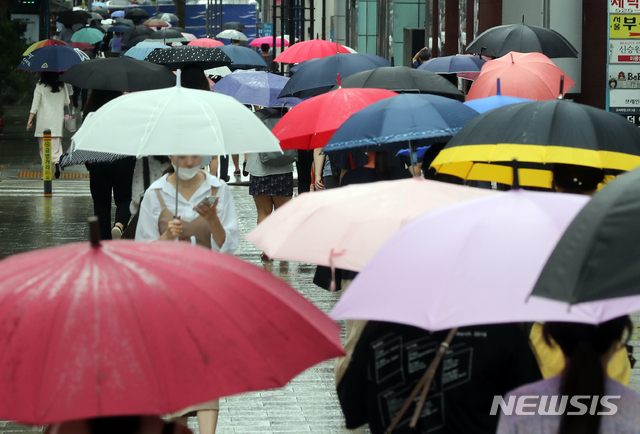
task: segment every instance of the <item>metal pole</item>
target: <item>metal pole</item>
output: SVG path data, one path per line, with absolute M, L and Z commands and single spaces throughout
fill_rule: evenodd
M 310 26 L 309 39 L 313 39 L 314 34 L 315 34 L 314 30 L 315 20 L 315 7 L 314 2 L 313 0 L 309 0 L 310 18 Z
M 431 46 L 432 57 L 439 57 L 439 33 L 440 35 L 439 28 L 439 0 L 433 0 L 432 15 L 432 48 Z
M 43 170 L 44 192 L 44 197 L 52 197 L 52 163 L 51 159 L 52 155 L 51 144 L 51 130 L 47 129 L 43 131 Z
M 46 3 L 46 19 L 45 23 L 46 35 L 46 39 L 49 39 L 50 37 L 50 2 L 47 0 Z
M 321 35 L 322 33 L 322 39 L 326 41 L 326 0 L 322 0 L 322 16 L 321 20 L 322 30 Z

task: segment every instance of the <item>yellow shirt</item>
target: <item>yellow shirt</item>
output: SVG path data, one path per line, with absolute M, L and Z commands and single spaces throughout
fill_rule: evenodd
M 560 375 L 564 368 L 564 356 L 559 346 L 555 345 L 552 348 L 547 345 L 542 334 L 542 324 L 535 322 L 530 334 L 530 341 L 535 354 L 542 374 L 545 379 Z M 609 362 L 607 368 L 607 373 L 610 378 L 617 381 L 625 386 L 629 385 L 631 370 L 627 349 L 623 346 L 617 351 Z

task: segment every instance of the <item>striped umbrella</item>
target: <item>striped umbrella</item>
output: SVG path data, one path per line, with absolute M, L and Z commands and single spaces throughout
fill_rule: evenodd
M 46 46 L 57 45 L 67 45 L 66 43 L 60 40 L 50 39 L 46 39 L 44 40 L 38 41 L 30 45 L 25 52 L 21 55 L 25 56 L 35 50 Z

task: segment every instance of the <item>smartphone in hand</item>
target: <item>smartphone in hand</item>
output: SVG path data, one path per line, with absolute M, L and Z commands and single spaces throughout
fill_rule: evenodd
M 208 207 L 212 206 L 219 198 L 216 196 L 208 196 L 198 205 L 205 205 Z

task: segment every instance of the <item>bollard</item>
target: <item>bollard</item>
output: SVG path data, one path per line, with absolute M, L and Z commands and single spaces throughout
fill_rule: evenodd
M 44 192 L 44 197 L 52 197 L 52 178 L 51 149 L 51 130 L 47 129 L 43 131 L 43 170 Z

